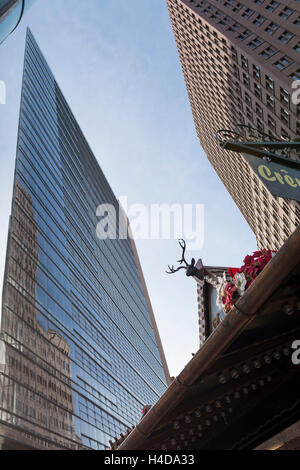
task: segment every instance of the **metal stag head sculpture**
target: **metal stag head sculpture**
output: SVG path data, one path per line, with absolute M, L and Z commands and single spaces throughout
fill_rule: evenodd
M 180 246 L 182 249 L 182 255 L 181 259 L 177 261 L 181 266 L 175 269 L 173 265 L 172 266 L 168 265 L 169 271 L 166 271 L 167 274 L 173 274 L 182 269 L 186 269 L 186 276 L 191 276 L 196 277 L 201 280 L 203 279 L 204 270 L 201 259 L 197 263 L 197 265 L 201 265 L 198 267 L 196 267 L 196 262 L 194 258 L 193 257 L 190 264 L 186 261 L 185 257 L 186 243 L 183 239 L 179 239 L 178 241 Z

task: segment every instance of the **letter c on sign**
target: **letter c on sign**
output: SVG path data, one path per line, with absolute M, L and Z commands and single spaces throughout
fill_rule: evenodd
M 271 171 L 267 166 L 263 165 L 259 165 L 258 170 L 259 174 L 265 179 L 269 181 L 275 181 L 276 179 L 276 177 L 275 176 L 271 177 Z

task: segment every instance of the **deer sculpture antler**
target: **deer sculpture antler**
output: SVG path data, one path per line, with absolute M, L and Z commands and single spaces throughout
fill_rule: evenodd
M 182 249 L 182 255 L 181 259 L 176 262 L 181 263 L 179 264 L 185 263 L 186 266 L 181 266 L 176 269 L 175 270 L 174 265 L 170 266 L 171 265 L 168 265 L 169 271 L 166 271 L 167 274 L 172 274 L 180 270 L 181 269 L 187 269 L 188 264 L 185 259 L 186 242 L 182 239 L 179 239 L 178 241 L 180 246 Z
M 189 276 L 196 276 L 200 279 L 202 279 L 202 275 L 201 270 L 200 270 L 195 267 L 195 263 L 196 263 L 195 259 L 193 257 L 190 264 L 186 261 L 185 256 L 186 244 L 185 240 L 181 239 L 178 240 L 180 246 L 182 249 L 182 254 L 181 259 L 177 261 L 180 265 L 184 264 L 184 266 L 179 266 L 179 267 L 175 269 L 173 265 L 172 266 L 168 265 L 169 271 L 166 271 L 167 274 L 173 274 L 181 269 L 187 270 L 186 271 L 186 275 Z
M 189 266 L 185 258 L 186 243 L 185 240 L 181 239 L 178 240 L 180 246 L 182 249 L 182 255 L 181 259 L 177 261 L 180 265 L 185 264 L 185 266 L 181 266 L 176 269 L 175 269 L 173 264 L 172 266 L 168 265 L 169 271 L 166 271 L 167 274 L 172 274 L 180 270 L 181 269 L 183 269 L 187 270 Z
M 186 267 L 182 266 L 177 268 L 176 270 L 174 267 L 174 265 L 170 266 L 171 265 L 168 265 L 169 271 L 164 271 L 168 274 L 173 274 L 181 269 L 186 269 Z
M 182 249 L 182 255 L 181 259 L 177 261 L 180 265 L 185 264 L 184 266 L 179 266 L 176 270 L 172 264 L 172 266 L 168 265 L 169 271 L 166 271 L 167 274 L 173 274 L 182 269 L 186 269 L 186 276 L 191 277 L 197 278 L 202 281 L 203 279 L 215 287 L 217 286 L 219 282 L 217 276 L 209 271 L 206 267 L 204 267 L 201 259 L 198 260 L 197 265 L 195 259 L 196 258 L 192 258 L 191 262 L 192 263 L 188 264 L 185 258 L 186 242 L 182 239 L 178 240 L 180 246 Z
M 178 240 L 180 246 L 182 249 L 182 255 L 181 259 L 177 261 L 177 262 L 181 264 L 184 263 L 185 263 L 186 266 L 188 266 L 188 264 L 186 260 L 185 261 L 185 256 L 186 244 L 185 240 L 181 239 Z M 183 268 L 185 268 L 184 265 Z

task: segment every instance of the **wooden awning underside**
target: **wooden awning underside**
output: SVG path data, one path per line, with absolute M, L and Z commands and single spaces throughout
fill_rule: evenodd
M 133 450 L 162 449 L 173 450 L 238 449 L 251 449 L 300 419 L 300 365 L 293 364 L 292 359 L 293 350 L 292 345 L 295 340 L 300 340 L 300 226 L 298 228 L 251 286 L 239 300 L 225 319 L 203 345 L 184 369 L 174 380 L 160 399 L 118 448 L 118 450 Z

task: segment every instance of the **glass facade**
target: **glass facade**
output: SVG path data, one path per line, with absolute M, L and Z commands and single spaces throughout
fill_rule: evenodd
M 144 290 L 136 257 L 130 240 L 98 240 L 96 233 L 97 220 L 96 209 L 100 203 L 110 203 L 118 210 L 117 201 L 29 29 L 26 44 L 13 200 L 7 250 L 2 309 L 0 346 L 0 448 L 25 447 L 60 449 L 108 449 L 111 440 L 139 421 L 143 405 L 155 403 L 166 388 L 165 362 Z
M 20 22 L 24 12 L 28 9 L 35 0 L 0 0 L 0 44 L 4 41 L 9 34 L 17 27 Z

